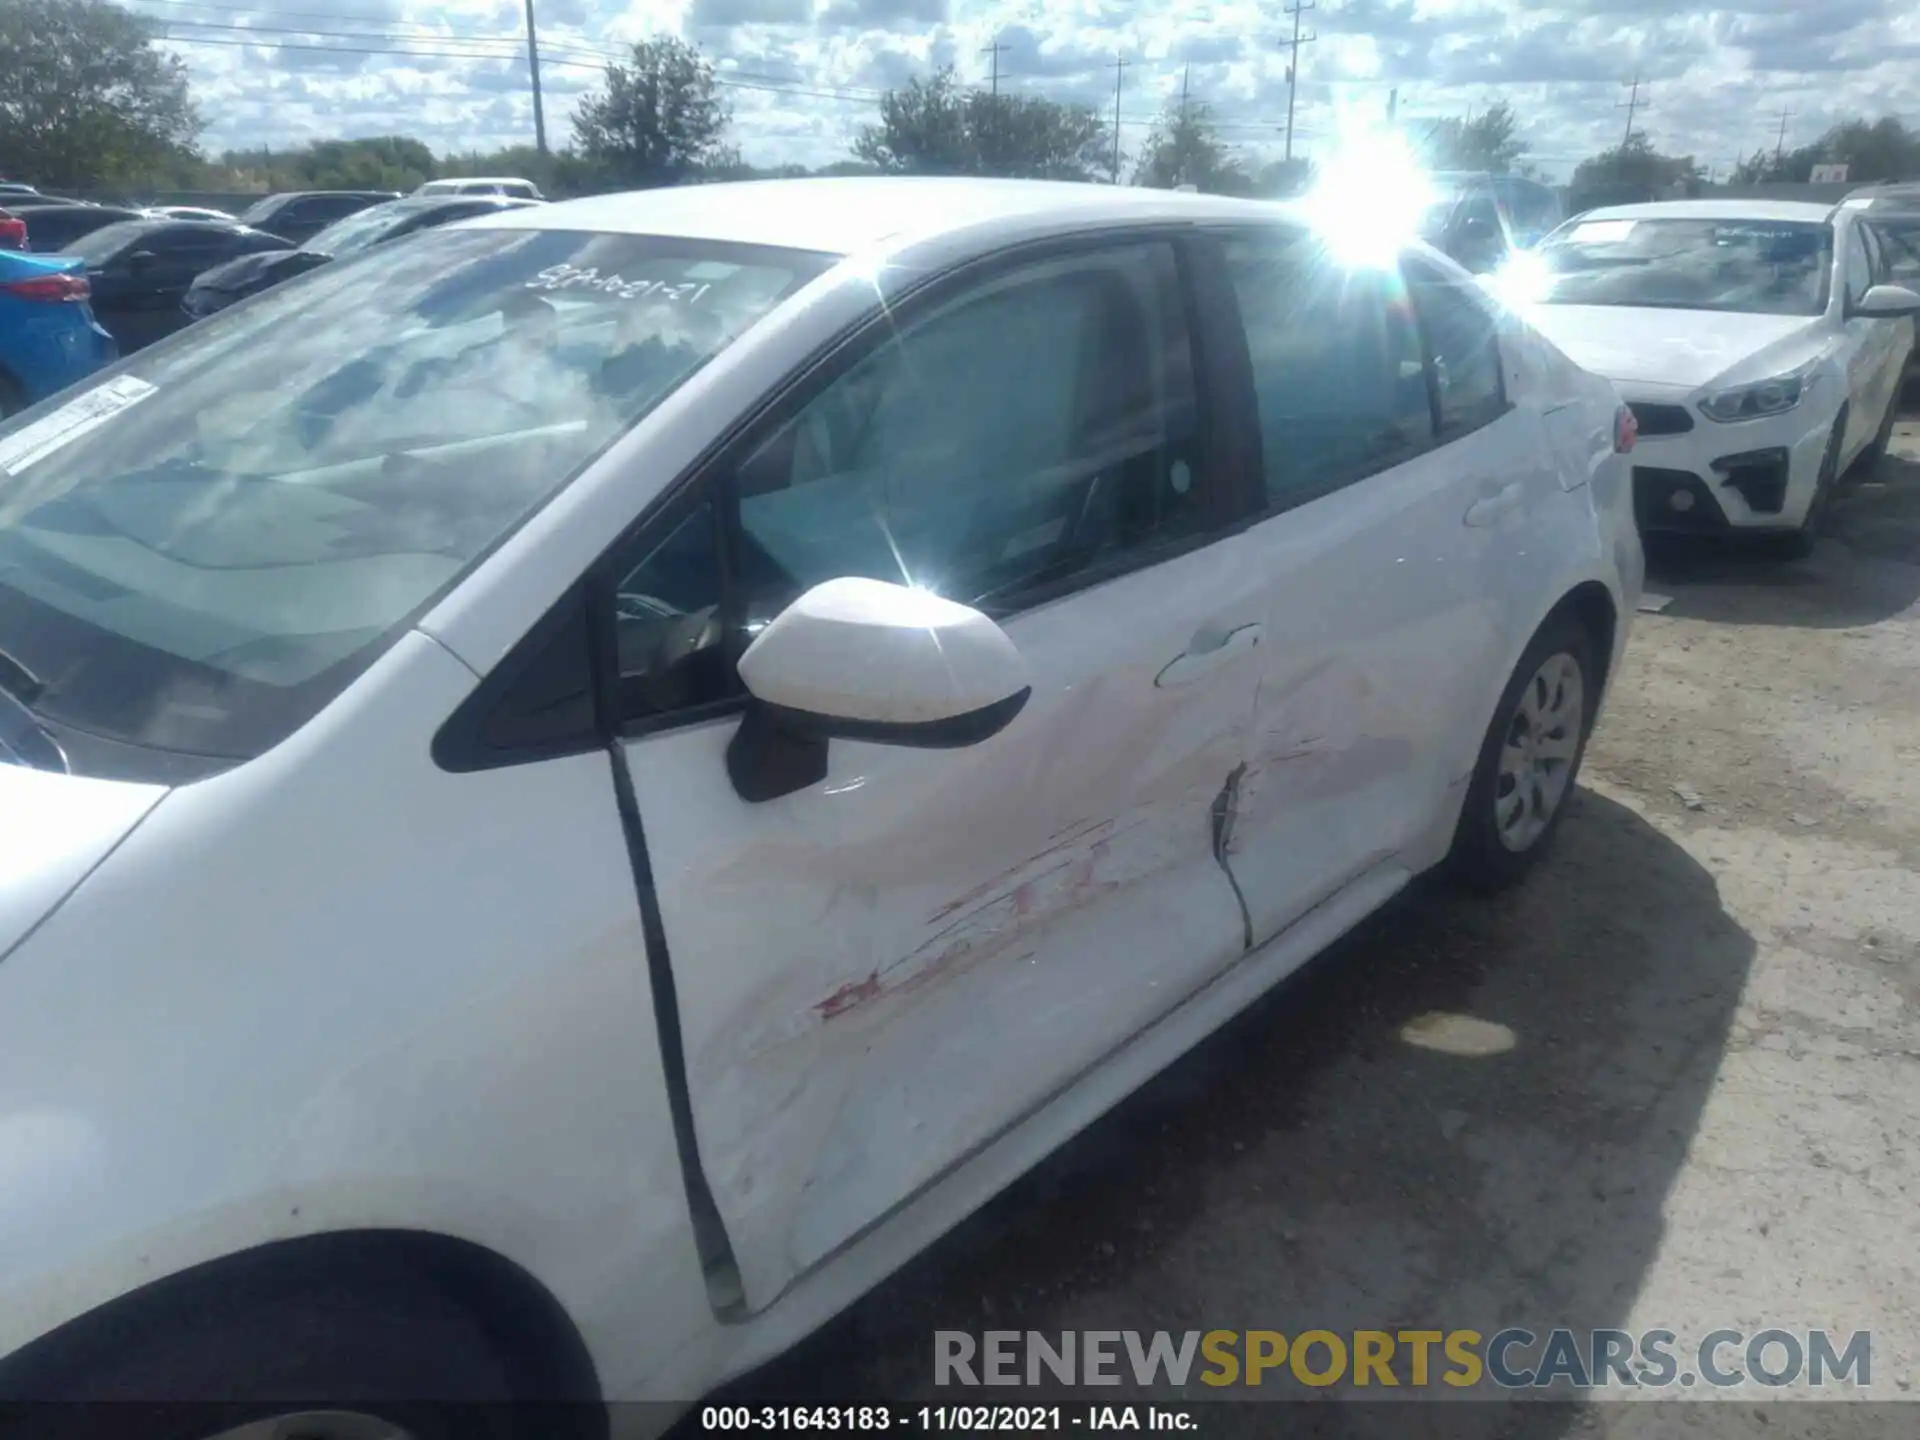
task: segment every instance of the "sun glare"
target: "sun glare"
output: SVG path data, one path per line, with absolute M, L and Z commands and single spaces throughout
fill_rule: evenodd
M 1498 299 L 1511 310 L 1520 310 L 1545 298 L 1553 285 L 1553 273 L 1550 267 L 1538 254 L 1524 250 L 1513 250 L 1488 281 L 1489 287 Z
M 1418 235 L 1422 219 L 1438 195 L 1429 175 L 1401 131 L 1349 114 L 1337 122 L 1338 138 L 1331 153 L 1318 165 L 1315 183 L 1303 198 L 1302 208 L 1336 258 L 1353 267 L 1393 265 L 1402 247 Z

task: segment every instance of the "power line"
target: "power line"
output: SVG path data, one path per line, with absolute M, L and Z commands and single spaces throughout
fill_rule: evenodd
M 1294 0 L 1283 12 L 1291 16 L 1293 22 L 1289 62 L 1287 70 L 1288 88 L 1288 101 L 1285 148 L 1285 160 L 1291 163 L 1294 137 L 1294 124 L 1300 45 L 1316 40 L 1317 35 L 1310 33 L 1303 36 L 1301 30 L 1301 14 L 1316 8 L 1315 0 Z

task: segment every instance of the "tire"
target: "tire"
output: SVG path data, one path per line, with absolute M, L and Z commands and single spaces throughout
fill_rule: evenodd
M 1600 674 L 1590 633 L 1574 616 L 1563 614 L 1551 618 L 1531 641 L 1503 692 L 1485 736 L 1462 809 L 1447 865 L 1453 879 L 1471 889 L 1490 893 L 1521 881 L 1548 846 L 1575 788 L 1597 702 Z M 1536 750 L 1529 736 L 1552 738 L 1553 747 Z M 1523 795 L 1515 812 L 1515 794 Z
M 101 1326 L 67 1340 L 34 1371 L 23 1400 L 85 1401 L 34 1407 L 17 1435 L 23 1440 L 105 1440 L 281 1440 L 531 1440 L 570 1432 L 517 1405 L 514 1371 L 474 1315 L 418 1277 L 349 1264 L 330 1274 L 307 1272 L 295 1284 L 264 1274 L 129 1321 Z

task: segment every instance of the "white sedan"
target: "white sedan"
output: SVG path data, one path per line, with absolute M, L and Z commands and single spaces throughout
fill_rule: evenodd
M 1870 465 L 1885 451 L 1891 434 L 1920 295 L 1888 283 L 1883 242 L 1856 208 L 1758 200 L 1691 200 L 1597 209 L 1564 224 L 1493 286 L 1577 363 L 1614 380 L 1636 415 L 1640 441 L 1634 472 L 1637 511 L 1643 531 L 1774 532 L 1794 551 L 1809 547 L 1839 477 L 1855 464 Z
M 1487 887 L 1517 880 L 1548 844 L 1628 635 L 1643 570 L 1626 475 L 1633 428 L 1614 391 L 1492 306 L 1462 270 L 1418 247 L 1356 270 L 1302 223 L 1263 204 L 1102 186 L 849 179 L 689 187 L 515 210 L 375 248 L 224 312 L 0 428 L 0 1395 L 237 1399 L 302 1437 L 424 1432 L 409 1401 L 574 1398 L 594 1434 L 606 1399 L 689 1400 L 796 1341 L 1430 867 Z M 633 1407 L 612 1423 L 641 1431 L 667 1412 Z

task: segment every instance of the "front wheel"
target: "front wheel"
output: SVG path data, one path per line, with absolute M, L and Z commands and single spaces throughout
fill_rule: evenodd
M 1597 699 L 1599 673 L 1589 632 L 1570 615 L 1553 618 L 1533 639 L 1511 677 L 1484 738 L 1456 832 L 1448 864 L 1455 877 L 1472 888 L 1492 891 L 1518 882 L 1536 862 L 1558 824 L 1575 785 Z

